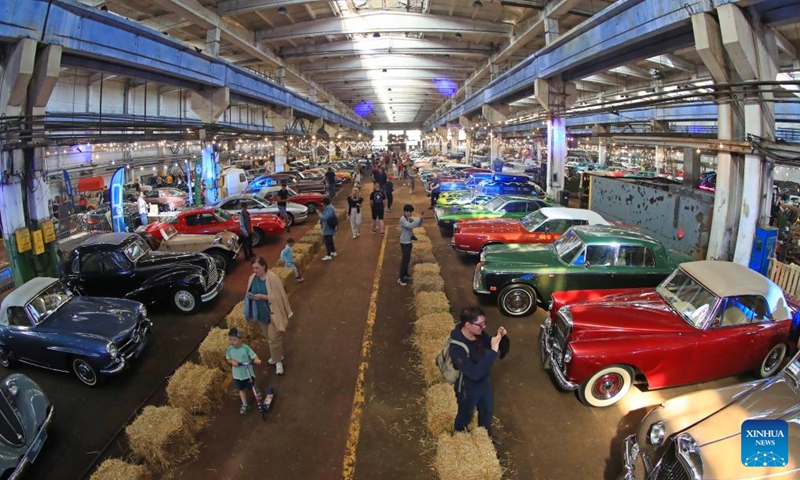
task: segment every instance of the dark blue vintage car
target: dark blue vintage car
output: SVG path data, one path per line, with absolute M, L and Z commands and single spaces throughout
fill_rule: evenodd
M 12 480 L 20 477 L 29 465 L 35 461 L 48 437 L 48 430 L 54 416 L 54 407 L 37 383 L 24 375 L 17 373 L 7 376 L 0 384 L 0 478 Z
M 89 386 L 99 385 L 105 376 L 117 374 L 124 370 L 128 364 L 141 353 L 147 341 L 146 336 L 151 326 L 146 309 L 141 303 L 130 300 L 110 298 L 92 298 L 76 296 L 57 279 L 40 277 L 33 279 L 11 292 L 0 304 L 0 365 L 9 369 L 17 361 L 53 370 L 73 373 L 80 381 Z

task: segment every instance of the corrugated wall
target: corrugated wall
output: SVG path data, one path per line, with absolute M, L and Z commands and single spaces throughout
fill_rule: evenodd
M 704 259 L 708 244 L 714 198 L 712 194 L 675 185 L 664 185 L 649 181 L 593 176 L 590 209 L 599 213 L 609 220 L 617 220 L 640 228 L 647 233 L 662 241 L 667 248 L 687 254 L 698 259 Z

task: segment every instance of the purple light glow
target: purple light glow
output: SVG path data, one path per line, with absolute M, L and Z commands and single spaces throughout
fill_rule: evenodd
M 372 113 L 373 109 L 373 103 L 369 101 L 362 101 L 354 107 L 354 113 L 363 118 L 367 116 Z
M 457 86 L 455 82 L 449 79 L 443 78 L 437 78 L 432 80 L 435 86 L 441 95 L 449 98 L 455 95 L 457 91 Z

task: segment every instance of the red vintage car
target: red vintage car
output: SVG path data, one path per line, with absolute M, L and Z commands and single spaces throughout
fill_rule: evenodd
M 683 264 L 655 289 L 586 290 L 553 293 L 549 318 L 543 324 L 540 338 L 542 361 L 550 367 L 559 386 L 566 390 L 577 390 L 581 401 L 589 406 L 602 407 L 613 405 L 625 396 L 634 382 L 643 382 L 650 390 L 703 382 L 751 371 L 762 379 L 777 372 L 786 354 L 792 311 L 779 287 L 759 273 L 737 264 L 719 261 L 697 261 Z
M 609 225 L 609 223 L 598 214 L 589 210 L 555 207 L 546 207 L 538 210 L 520 219 L 504 218 L 505 219 L 461 220 L 456 223 L 450 245 L 458 252 L 475 255 L 480 254 L 487 245 L 535 243 L 544 244 L 552 243 L 571 227 L 578 225 Z
M 171 225 L 180 233 L 189 234 L 216 234 L 223 231 L 228 231 L 239 234 L 239 215 L 230 213 L 213 207 L 206 207 L 182 211 L 173 218 L 163 223 Z M 267 236 L 278 236 L 282 234 L 285 228 L 285 223 L 277 215 L 251 213 L 251 221 L 253 229 L 252 240 L 253 245 L 260 245 Z M 163 240 L 161 230 L 164 224 L 158 222 L 148 224 L 143 230 L 151 234 L 159 240 Z
M 314 192 L 307 192 L 299 193 L 292 189 L 287 187 L 287 191 L 289 192 L 289 201 L 304 205 L 308 208 L 309 213 L 313 213 L 320 210 L 322 205 L 323 194 Z M 277 202 L 278 200 L 277 193 L 281 187 L 277 185 L 262 188 L 257 194 L 260 197 L 268 200 L 272 202 Z

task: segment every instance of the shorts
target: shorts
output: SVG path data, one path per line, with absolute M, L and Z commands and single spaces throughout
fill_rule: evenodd
M 247 390 L 251 389 L 253 385 L 252 380 L 253 379 L 238 380 L 240 379 L 234 379 L 235 384 L 236 388 L 238 391 Z
M 375 220 L 383 220 L 384 218 L 384 211 L 383 207 L 378 209 L 373 209 L 371 210 L 372 214 L 372 219 Z

